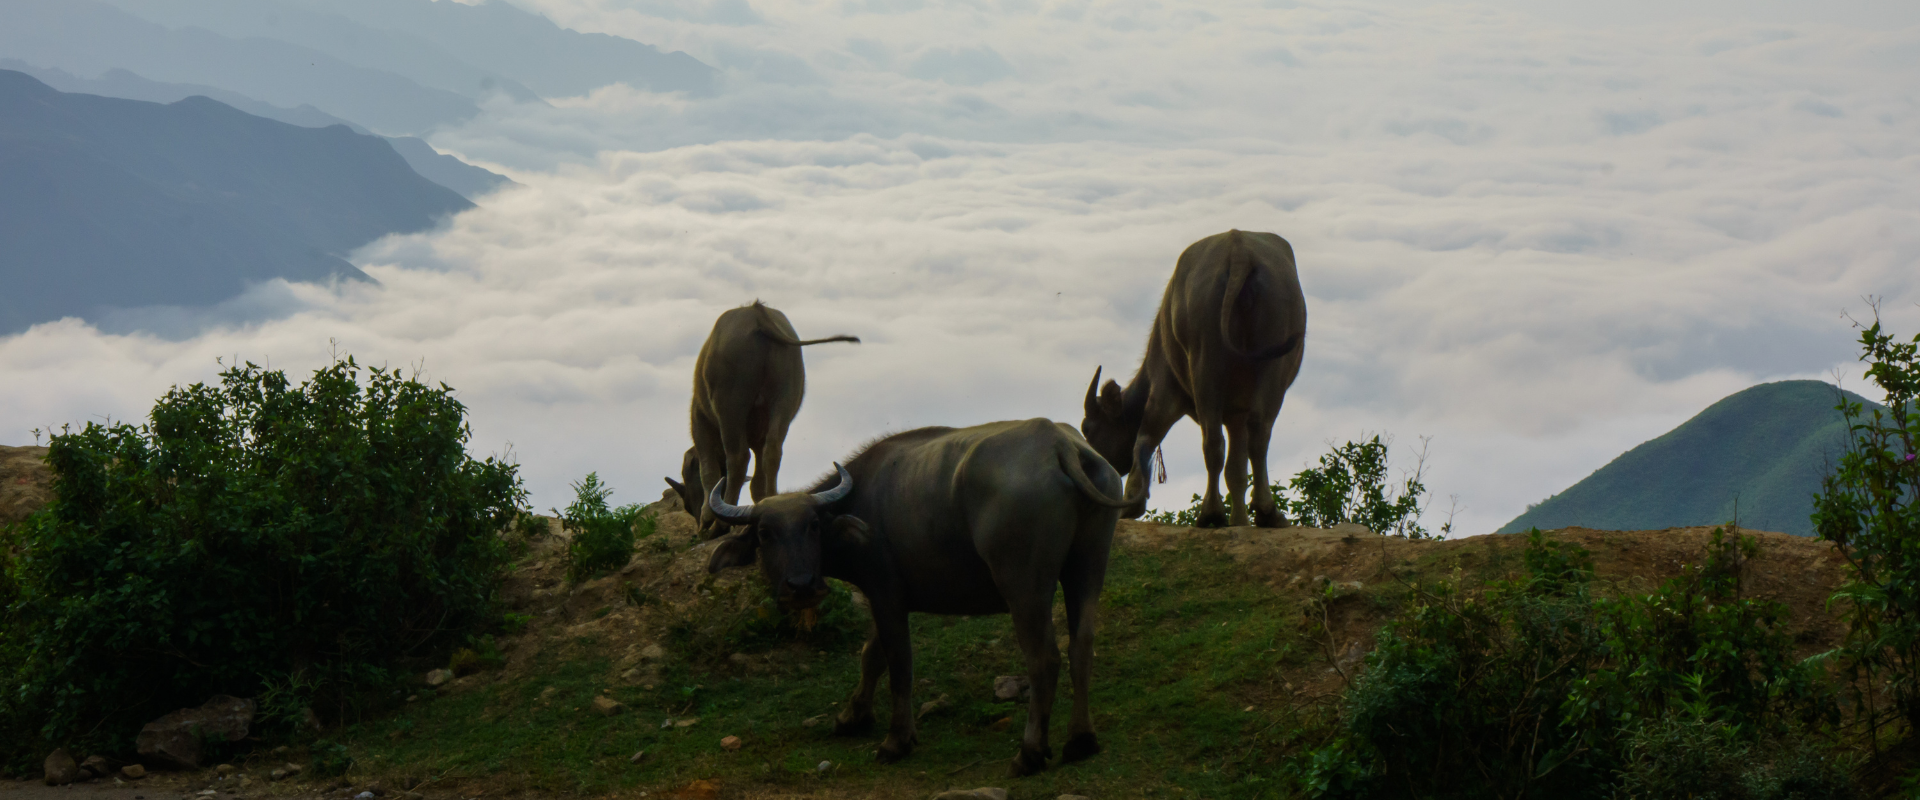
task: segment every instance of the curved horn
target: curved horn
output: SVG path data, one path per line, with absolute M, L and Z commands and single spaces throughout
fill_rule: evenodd
M 851 476 L 845 468 L 836 462 L 835 466 L 838 472 L 839 481 L 833 488 L 811 495 L 817 505 L 826 505 L 839 501 L 850 493 L 853 482 Z
M 718 518 L 730 524 L 741 525 L 749 524 L 752 519 L 752 507 L 743 508 L 729 504 L 722 499 L 722 492 L 726 484 L 725 478 L 721 482 L 717 483 L 708 501 L 709 508 L 713 511 Z
M 1091 417 L 1097 416 L 1099 411 L 1098 392 L 1102 367 L 1097 367 L 1092 381 L 1089 386 L 1084 403 L 1084 412 L 1086 416 Z

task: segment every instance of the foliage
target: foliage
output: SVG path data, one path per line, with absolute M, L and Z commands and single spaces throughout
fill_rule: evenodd
M 54 475 L 55 500 L 17 529 L 19 552 L 7 568 L 11 599 L 0 622 L 0 749 L 9 760 L 37 758 L 51 742 L 111 753 L 125 750 L 137 726 L 167 710 L 203 703 L 214 692 L 251 696 L 273 684 L 308 699 L 383 679 L 393 659 L 445 646 L 496 621 L 495 595 L 505 556 L 499 532 L 523 496 L 514 465 L 468 458 L 464 408 L 445 385 L 434 388 L 384 368 L 365 371 L 350 358 L 318 370 L 308 382 L 292 387 L 284 374 L 248 364 L 222 371 L 220 384 L 175 387 L 156 403 L 145 426 L 93 423 L 53 435 L 47 460 Z
M 1536 529 L 1528 534 L 1524 578 L 1490 583 L 1475 594 L 1452 584 L 1416 588 L 1411 611 L 1382 629 L 1365 674 L 1347 695 L 1336 740 L 1306 755 L 1298 781 L 1309 794 L 1322 797 L 1609 797 L 1616 788 L 1644 797 L 1683 797 L 1696 790 L 1680 779 L 1730 769 L 1737 778 L 1702 783 L 1731 798 L 1790 796 L 1745 793 L 1747 784 L 1787 785 L 1783 774 L 1829 776 L 1821 791 L 1849 791 L 1843 772 L 1802 769 L 1781 743 L 1804 738 L 1808 726 L 1831 721 L 1837 711 L 1812 668 L 1793 659 L 1780 605 L 1740 597 L 1740 572 L 1754 545 L 1751 538 L 1715 531 L 1702 560 L 1649 595 L 1602 599 L 1590 595 L 1591 561 L 1585 550 L 1549 540 Z M 1754 758 L 1760 750 L 1792 757 Z
M 657 529 L 656 517 L 641 504 L 632 504 L 610 509 L 606 502 L 613 490 L 599 481 L 596 473 L 589 473 L 583 481 L 573 484 L 577 499 L 562 513 L 562 526 L 571 536 L 567 544 L 566 557 L 568 581 L 576 583 L 625 565 L 632 556 L 636 540 L 652 536 Z
M 1421 481 L 1424 471 L 1424 449 L 1420 455 L 1420 464 L 1401 482 L 1396 491 L 1390 490 L 1387 476 L 1389 443 L 1377 435 L 1363 442 L 1346 442 L 1321 456 L 1319 468 L 1310 467 L 1295 475 L 1286 487 L 1273 486 L 1276 499 L 1287 493 L 1291 496 L 1284 502 L 1286 511 L 1296 524 L 1323 529 L 1344 522 L 1356 522 L 1375 532 L 1417 539 L 1430 536 L 1418 522 L 1423 510 L 1421 503 L 1428 490 Z
M 1286 485 L 1276 484 L 1271 488 L 1275 498 L 1295 525 L 1325 528 L 1344 522 L 1355 522 L 1375 532 L 1418 539 L 1433 535 L 1419 524 L 1427 489 L 1423 482 L 1425 453 L 1422 449 L 1417 467 L 1394 489 L 1387 484 L 1389 442 L 1377 435 L 1368 440 L 1338 445 L 1320 458 L 1320 466 L 1301 470 Z M 1195 493 L 1190 508 L 1157 512 L 1147 517 L 1149 521 L 1176 525 L 1195 526 L 1201 510 L 1202 497 Z M 1448 533 L 1445 525 L 1439 535 Z
M 1877 694 L 1887 697 L 1893 714 L 1910 730 L 1920 730 L 1920 464 L 1915 457 L 1920 436 L 1920 417 L 1914 405 L 1920 398 L 1920 334 L 1904 343 L 1883 330 L 1877 317 L 1859 336 L 1868 377 L 1886 393 L 1887 407 L 1865 415 L 1861 404 L 1843 399 L 1838 408 L 1848 418 L 1851 444 L 1815 499 L 1814 525 L 1820 538 L 1833 542 L 1849 563 L 1849 579 L 1833 597 L 1841 606 L 1850 630 L 1840 652 L 1859 702 L 1878 733 L 1880 714 L 1873 710 Z

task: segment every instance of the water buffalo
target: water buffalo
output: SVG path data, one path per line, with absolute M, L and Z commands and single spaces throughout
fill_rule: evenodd
M 874 627 L 862 651 L 860 683 L 836 721 L 836 734 L 858 733 L 872 726 L 874 689 L 881 675 L 888 672 L 892 699 L 889 731 L 877 754 L 886 763 L 907 756 L 916 743 L 908 612 L 956 615 L 1011 614 L 1018 645 L 1027 663 L 1032 693 L 1024 736 L 1012 769 L 1017 776 L 1040 771 L 1052 754 L 1047 733 L 1061 664 L 1051 615 L 1056 583 L 1065 590 L 1074 696 L 1070 738 L 1062 752 L 1062 764 L 1099 752 L 1087 704 L 1097 610 L 1118 510 L 1132 500 L 1118 497 L 1120 477 L 1070 426 L 1036 418 L 962 428 L 929 427 L 893 435 L 870 444 L 810 492 L 775 495 L 745 509 L 729 505 L 715 493 L 707 501 L 717 517 L 746 530 L 719 541 L 708 563 L 710 572 L 758 562 L 779 603 L 790 610 L 812 608 L 825 597 L 827 576 L 858 586 L 869 601 Z
M 1112 380 L 1101 389 L 1099 368 L 1087 390 L 1082 429 L 1089 443 L 1119 471 L 1128 475 L 1128 494 L 1142 499 L 1122 513 L 1130 519 L 1144 514 L 1150 458 L 1172 425 L 1185 415 L 1202 428 L 1208 484 L 1198 524 L 1203 527 L 1248 524 L 1244 493 L 1248 460 L 1253 466 L 1253 525 L 1284 528 L 1288 523 L 1271 493 L 1266 456 L 1273 423 L 1301 364 L 1307 310 L 1290 244 L 1275 234 L 1232 230 L 1197 241 L 1182 252 L 1153 324 L 1141 366 L 1124 390 Z M 1223 464 L 1231 496 L 1230 521 L 1218 488 Z
M 786 316 L 756 300 L 752 304 L 722 312 L 700 351 L 694 369 L 691 409 L 691 431 L 694 445 L 683 460 L 683 483 L 667 478 L 667 482 L 680 495 L 689 513 L 700 514 L 702 534 L 709 538 L 726 533 L 726 527 L 705 506 L 694 503 L 716 487 L 724 487 L 726 500 L 737 503 L 742 487 L 750 484 L 750 496 L 756 501 L 776 491 L 784 437 L 805 396 L 805 374 L 799 347 L 828 342 L 860 342 L 857 337 L 843 335 L 800 341 Z M 748 455 L 752 455 L 754 471 L 748 479 Z

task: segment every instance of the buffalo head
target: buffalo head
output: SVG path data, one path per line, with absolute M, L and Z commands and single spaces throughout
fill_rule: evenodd
M 700 499 L 701 473 L 696 448 L 690 447 L 684 452 L 682 468 L 682 481 L 676 481 L 670 477 L 664 478 L 670 487 L 681 499 L 684 511 L 698 519 L 701 515 L 698 506 Z
M 834 545 L 866 543 L 869 527 L 853 515 L 834 515 L 826 509 L 843 498 L 852 490 L 852 478 L 845 468 L 836 464 L 840 481 L 832 488 L 816 493 L 786 493 L 764 498 L 746 509 L 724 502 L 718 485 L 707 501 L 718 519 L 743 529 L 719 541 L 707 565 L 710 573 L 759 562 L 770 589 L 785 609 L 796 610 L 815 608 L 828 594 L 822 568 L 823 543 Z
M 1140 414 L 1127 409 L 1123 400 L 1123 391 L 1115 381 L 1109 380 L 1104 388 L 1100 387 L 1101 371 L 1098 367 L 1086 394 L 1081 432 L 1091 446 L 1122 476 L 1132 472 L 1134 460 L 1133 448 L 1140 424 Z

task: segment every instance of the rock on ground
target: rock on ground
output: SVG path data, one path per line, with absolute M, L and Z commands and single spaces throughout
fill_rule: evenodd
M 934 796 L 934 800 L 1007 800 L 1008 794 L 1007 789 L 996 787 L 983 787 L 970 790 L 950 790 L 942 792 Z
M 592 702 L 593 710 L 603 716 L 612 716 L 622 712 L 625 708 L 624 704 L 604 696 L 596 696 Z
M 73 783 L 79 777 L 79 766 L 64 748 L 55 750 L 47 756 L 43 763 L 45 784 L 49 786 L 63 786 Z
M 1030 689 L 1028 677 L 1023 676 L 1000 676 L 995 679 L 994 690 L 996 699 L 1000 701 L 1013 701 L 1021 699 L 1026 696 Z
M 155 761 L 189 769 L 199 769 L 202 740 L 238 741 L 246 737 L 255 709 L 255 701 L 220 695 L 210 699 L 199 708 L 180 709 L 145 725 L 136 738 L 136 750 L 149 764 Z
M 145 778 L 147 774 L 145 767 L 139 764 L 129 764 L 121 768 L 120 773 L 122 777 L 131 780 L 137 780 Z

